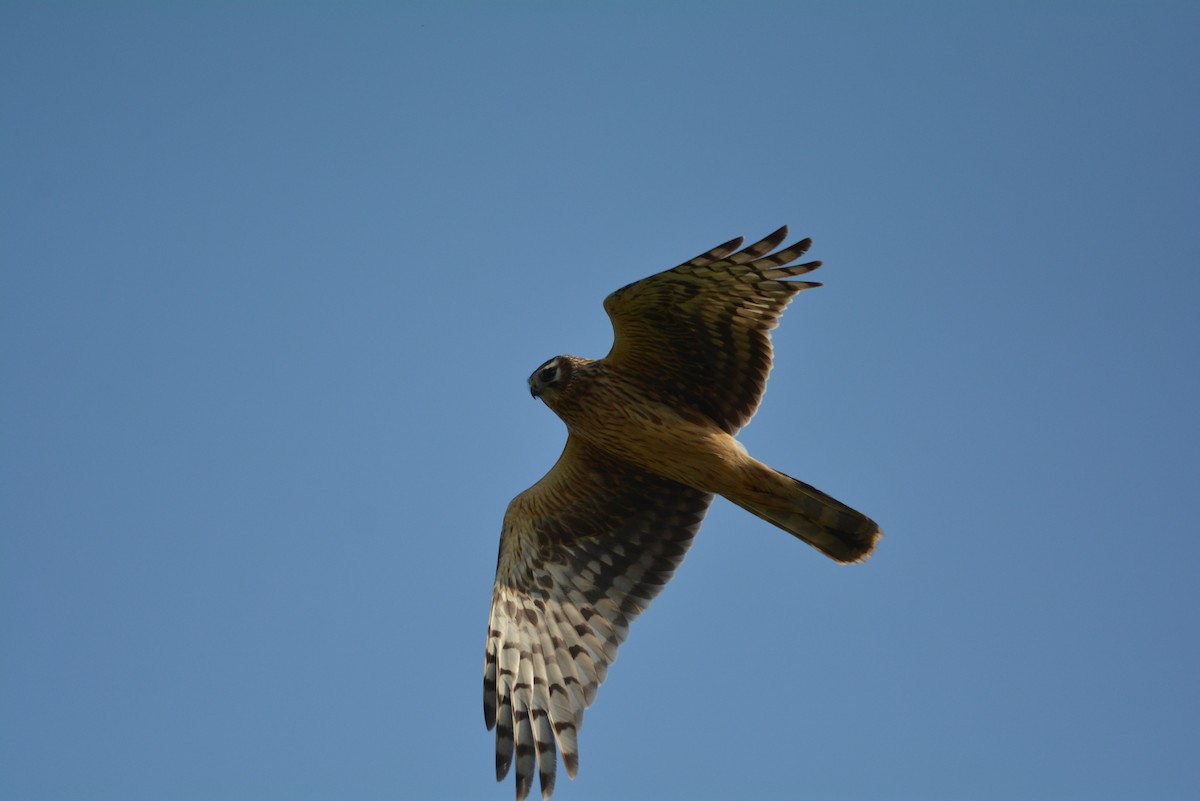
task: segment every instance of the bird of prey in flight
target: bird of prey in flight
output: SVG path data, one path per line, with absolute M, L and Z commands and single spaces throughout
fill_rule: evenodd
M 862 562 L 882 535 L 876 522 L 815 488 L 753 459 L 734 437 L 757 410 L 773 360 L 769 333 L 795 294 L 820 283 L 784 280 L 819 268 L 820 262 L 793 264 L 810 248 L 809 238 L 774 252 L 787 237 L 785 226 L 744 250 L 739 237 L 671 269 L 631 284 L 609 295 L 603 303 L 614 328 L 614 345 L 600 361 L 561 354 L 540 365 L 529 378 L 529 389 L 565 422 L 569 435 L 559 460 L 543 478 L 511 501 L 503 521 L 486 645 L 484 688 L 485 723 L 496 730 L 496 774 L 502 781 L 515 759 L 516 799 L 526 798 L 537 770 L 543 800 L 554 791 L 557 750 L 570 778 L 578 771 L 577 733 L 633 618 L 648 606 L 682 561 L 713 498 L 717 494 L 804 541 L 838 562 Z

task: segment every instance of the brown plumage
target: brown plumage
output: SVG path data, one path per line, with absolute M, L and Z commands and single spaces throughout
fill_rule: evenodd
M 503 523 L 486 650 L 484 712 L 488 728 L 497 728 L 496 779 L 503 779 L 515 759 L 517 799 L 528 795 L 536 768 L 544 800 L 554 790 L 557 749 L 571 778 L 578 770 L 577 732 L 631 622 L 663 587 L 686 554 L 715 493 L 845 563 L 868 557 L 882 533 L 872 520 L 814 488 L 752 459 L 733 436 L 756 412 L 773 361 L 769 332 L 795 294 L 818 283 L 782 280 L 817 269 L 821 262 L 793 264 L 812 244 L 808 238 L 772 254 L 786 236 L 786 226 L 742 251 L 739 237 L 676 267 L 612 292 L 604 304 L 614 326 L 614 346 L 603 360 L 560 355 L 544 363 L 529 379 L 531 390 L 565 421 L 569 434 L 563 453 L 548 475 L 511 501 Z

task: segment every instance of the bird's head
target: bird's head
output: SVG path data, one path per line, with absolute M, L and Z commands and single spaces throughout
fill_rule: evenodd
M 568 382 L 571 376 L 573 365 L 572 357 L 564 356 L 556 356 L 543 363 L 529 376 L 528 383 L 532 397 L 537 398 L 542 397 L 544 401 L 553 398 Z

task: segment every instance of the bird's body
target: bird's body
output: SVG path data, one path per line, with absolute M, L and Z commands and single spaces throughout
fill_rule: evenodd
M 566 424 L 570 433 L 603 451 L 657 475 L 709 493 L 725 494 L 734 471 L 753 461 L 738 441 L 689 407 L 667 401 L 640 382 L 629 379 L 603 362 L 570 356 L 558 356 L 557 362 L 570 361 L 572 378 L 562 390 L 542 392 L 541 398 Z
M 504 778 L 515 757 L 518 800 L 529 792 L 535 767 L 546 799 L 555 787 L 556 746 L 571 777 L 577 771 L 577 731 L 634 617 L 648 605 L 682 560 L 716 493 L 843 562 L 862 561 L 881 535 L 874 521 L 816 489 L 755 460 L 733 436 L 759 406 L 772 358 L 768 333 L 795 293 L 817 284 L 779 280 L 812 271 L 821 263 L 789 264 L 808 249 L 808 239 L 769 256 L 786 235 L 786 227 L 740 252 L 741 239 L 724 244 L 675 268 L 619 289 L 604 301 L 616 334 L 613 348 L 603 360 L 557 355 L 530 376 L 530 389 L 564 421 L 570 433 L 562 455 L 549 474 L 510 502 L 503 524 L 485 660 L 485 721 L 497 730 L 497 779 Z

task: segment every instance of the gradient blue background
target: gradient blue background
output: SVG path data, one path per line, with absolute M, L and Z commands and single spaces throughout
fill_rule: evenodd
M 1192 3 L 661 4 L 544 4 L 3 4 L 0 22 L 0 798 L 15 801 L 237 801 L 253 799 L 510 799 L 513 786 L 495 786 L 480 701 L 485 627 L 502 510 L 558 457 L 564 428 L 524 387 L 530 370 L 559 351 L 601 357 L 611 343 L 605 293 L 740 234 L 758 238 L 783 223 L 814 239 L 825 288 L 798 297 L 776 334 L 777 367 L 762 411 L 742 436 L 752 453 L 872 514 L 887 534 L 867 565 L 844 568 L 720 500 L 675 581 L 636 625 L 585 723 L 580 779 L 560 782 L 557 799 L 1193 799 L 1200 795 L 1196 509 L 1200 246 L 1200 11 Z

